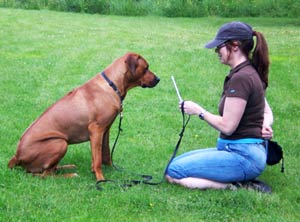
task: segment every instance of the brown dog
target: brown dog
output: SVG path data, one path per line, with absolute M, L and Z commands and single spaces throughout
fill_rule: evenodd
M 132 53 L 128 53 L 116 60 L 101 73 L 82 85 L 70 92 L 51 106 L 35 121 L 30 125 L 21 138 L 18 145 L 16 153 L 8 163 L 9 168 L 19 165 L 25 168 L 27 172 L 44 176 L 55 173 L 58 167 L 58 163 L 64 156 L 67 150 L 68 144 L 74 144 L 84 142 L 90 140 L 92 155 L 92 170 L 95 174 L 97 180 L 103 180 L 102 163 L 108 165 L 112 164 L 110 156 L 109 141 L 109 130 L 116 117 L 122 110 L 122 101 L 125 97 L 128 90 L 137 86 L 153 88 L 159 82 L 159 78 L 149 70 L 149 66 L 146 60 L 138 54 Z

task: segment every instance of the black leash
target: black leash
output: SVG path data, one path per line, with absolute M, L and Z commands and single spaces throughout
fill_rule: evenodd
M 179 139 L 177 143 L 173 152 L 173 154 L 170 159 L 166 167 L 164 172 L 164 176 L 165 176 L 169 167 L 169 166 L 175 157 L 179 148 L 181 142 L 184 134 L 185 129 L 190 120 L 190 115 L 188 115 L 188 119 L 186 120 L 185 121 L 184 106 L 184 100 L 181 104 L 182 121 L 182 129 L 179 135 Z
M 126 188 L 131 187 L 135 185 L 141 184 L 154 185 L 158 185 L 164 182 L 167 171 L 169 166 L 175 157 L 179 148 L 181 142 L 184 134 L 185 129 L 190 119 L 189 115 L 187 120 L 185 119 L 184 108 L 184 100 L 181 105 L 182 121 L 182 129 L 179 135 L 179 139 L 176 145 L 172 155 L 164 171 L 163 178 L 158 182 L 152 182 L 153 177 L 151 175 L 147 175 L 132 173 L 131 174 L 141 177 L 143 179 L 137 180 L 112 180 L 108 179 L 102 180 L 98 180 L 96 183 L 96 189 L 98 190 L 102 190 L 101 184 L 109 182 L 121 184 L 120 185 L 121 188 Z M 113 159 L 113 154 L 115 150 L 116 145 L 122 130 L 121 126 L 123 117 L 122 112 L 120 112 L 120 115 L 118 127 L 118 132 L 112 148 L 111 157 L 113 167 L 117 170 L 121 171 L 125 171 L 125 169 L 119 167 L 114 164 Z

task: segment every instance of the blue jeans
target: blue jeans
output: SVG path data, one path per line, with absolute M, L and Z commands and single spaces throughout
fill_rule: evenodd
M 224 183 L 250 180 L 256 178 L 262 173 L 266 166 L 266 150 L 263 144 L 263 140 L 255 139 L 245 139 L 237 140 L 232 141 L 224 140 L 218 140 L 216 148 L 199 149 L 185 153 L 175 158 L 168 167 L 166 174 L 176 179 L 180 179 L 190 177 L 201 178 Z

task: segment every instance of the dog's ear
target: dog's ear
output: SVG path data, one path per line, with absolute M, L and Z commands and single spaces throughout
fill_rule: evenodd
M 134 54 L 129 54 L 126 59 L 125 62 L 127 65 L 130 72 L 134 75 L 136 74 L 136 69 L 138 65 L 138 62 L 139 56 Z

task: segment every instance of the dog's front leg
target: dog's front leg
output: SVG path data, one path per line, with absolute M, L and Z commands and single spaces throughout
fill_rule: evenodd
M 90 138 L 90 142 L 92 157 L 92 170 L 95 174 L 97 180 L 104 180 L 104 177 L 102 171 L 102 145 L 104 132 L 105 130 L 96 123 L 91 123 L 88 127 Z
M 103 139 L 102 150 L 102 154 L 103 164 L 110 166 L 112 165 L 111 154 L 110 155 L 109 139 L 109 128 L 104 134 Z

